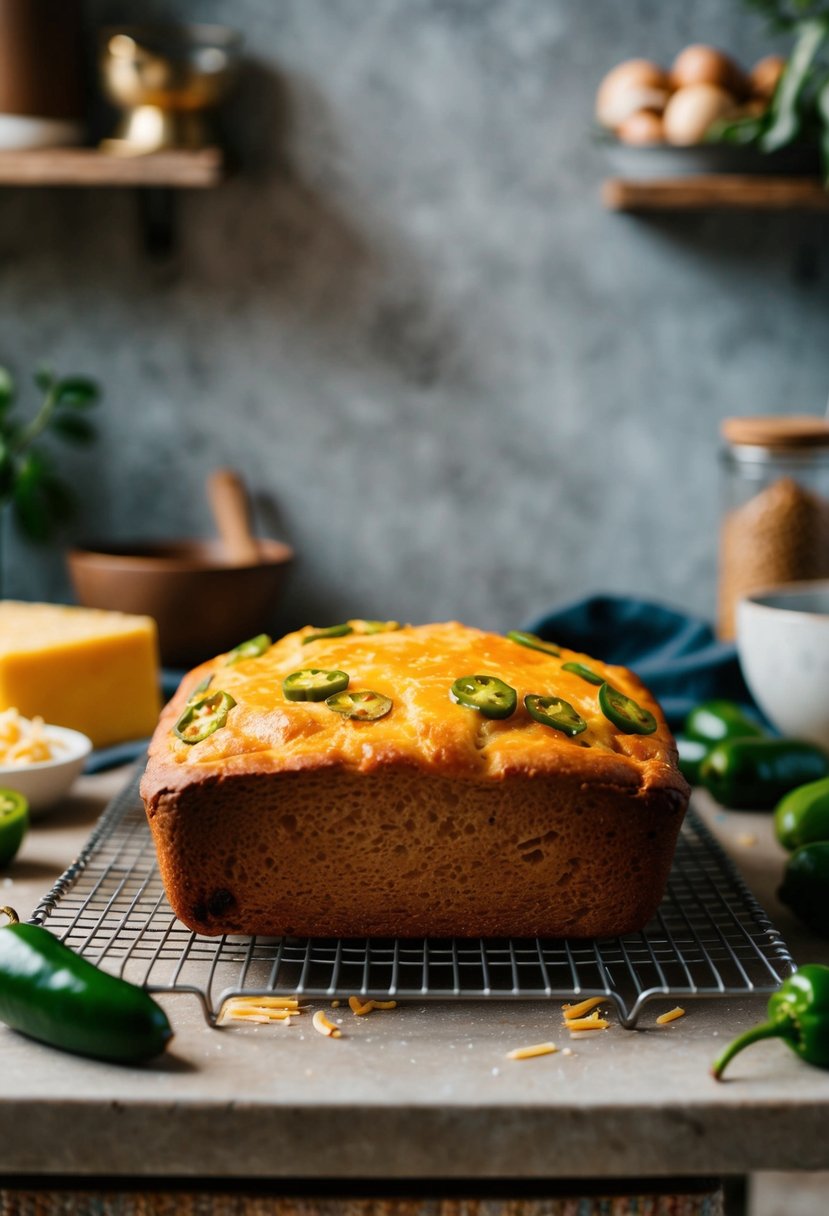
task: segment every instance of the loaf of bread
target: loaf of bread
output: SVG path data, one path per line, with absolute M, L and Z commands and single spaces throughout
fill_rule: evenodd
M 182 922 L 201 934 L 237 933 L 282 936 L 490 936 L 599 937 L 639 930 L 651 918 L 662 897 L 690 790 L 677 768 L 675 745 L 657 703 L 632 673 L 518 633 L 500 636 L 453 623 L 398 627 L 395 623 L 354 621 L 328 630 L 301 629 L 272 644 L 264 637 L 198 667 L 186 677 L 158 723 L 141 789 L 169 902 Z

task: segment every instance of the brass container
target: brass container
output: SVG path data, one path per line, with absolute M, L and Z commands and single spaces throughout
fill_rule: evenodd
M 122 118 L 112 137 L 102 142 L 103 149 L 114 154 L 133 155 L 173 148 L 198 149 L 215 142 L 210 123 L 211 114 L 226 96 L 234 80 L 241 42 L 239 34 L 225 27 L 210 25 L 130 26 L 104 29 L 101 34 L 100 69 L 102 89 L 107 100 L 122 112 Z

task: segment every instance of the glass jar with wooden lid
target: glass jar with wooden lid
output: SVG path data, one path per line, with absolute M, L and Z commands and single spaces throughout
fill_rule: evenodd
M 718 613 L 718 634 L 725 639 L 734 637 L 736 604 L 741 597 L 779 584 L 829 578 L 829 422 L 819 417 L 796 415 L 725 419 L 721 428 L 724 501 L 720 537 Z

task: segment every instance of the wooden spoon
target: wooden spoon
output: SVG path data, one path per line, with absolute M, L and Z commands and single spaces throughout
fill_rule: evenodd
M 257 565 L 260 561 L 259 543 L 251 531 L 250 505 L 246 489 L 240 476 L 233 469 L 221 468 L 211 473 L 207 483 L 207 496 L 219 535 L 226 552 L 229 564 L 241 566 Z

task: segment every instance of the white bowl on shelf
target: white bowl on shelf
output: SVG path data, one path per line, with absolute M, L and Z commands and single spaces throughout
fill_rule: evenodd
M 52 119 L 4 113 L 0 113 L 0 150 L 24 150 L 74 146 L 82 144 L 84 135 L 83 124 L 73 120 Z
M 92 749 L 92 742 L 85 734 L 71 729 L 47 724 L 43 728 L 43 732 L 55 751 L 54 759 L 23 764 L 0 764 L 0 787 L 18 791 L 28 800 L 31 818 L 35 818 L 61 801 L 68 793 Z

